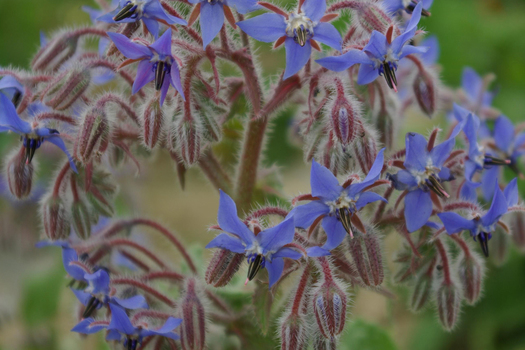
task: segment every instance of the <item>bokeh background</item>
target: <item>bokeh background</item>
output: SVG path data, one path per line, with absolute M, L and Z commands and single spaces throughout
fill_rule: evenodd
M 352 326 L 362 331 L 363 336 L 342 341 L 342 349 L 378 350 L 389 349 L 441 349 L 510 350 L 525 349 L 525 258 L 512 247 L 508 262 L 500 267 L 489 261 L 483 300 L 473 307 L 464 307 L 459 326 L 451 333 L 444 332 L 436 319 L 435 310 L 430 308 L 416 315 L 408 311 L 406 289 L 391 287 L 400 295 L 395 301 L 367 291 L 360 291 L 355 295 L 351 319 L 356 320 Z M 0 202 L 0 350 L 67 349 L 106 349 L 105 343 L 95 336 L 84 342 L 69 330 L 74 322 L 75 297 L 65 288 L 66 282 L 58 249 L 37 250 L 33 245 L 39 238 L 39 222 L 36 204 L 16 203 L 2 195 Z M 439 38 L 441 49 L 442 80 L 446 85 L 459 87 L 462 68 L 469 66 L 482 74 L 493 72 L 497 77 L 495 85 L 499 92 L 493 104 L 514 121 L 525 121 L 525 0 L 435 0 L 430 18 L 422 20 L 424 28 Z M 186 190 L 180 190 L 172 164 L 166 154 L 159 154 L 136 176 L 133 167 L 117 174 L 121 192 L 118 198 L 118 216 L 140 215 L 158 219 L 197 246 L 203 246 L 210 238 L 205 225 L 214 223 L 219 196 L 197 171 L 190 170 Z M 86 0 L 0 0 L 0 67 L 11 65 L 26 68 L 39 45 L 39 32 L 50 33 L 62 27 L 89 23 L 89 17 L 79 9 L 81 5 L 95 5 Z M 273 131 L 268 143 L 265 164 L 282 166 L 283 193 L 290 196 L 309 190 L 308 178 L 309 168 L 302 160 L 301 151 L 286 140 L 288 122 L 296 111 L 288 109 L 279 114 L 273 123 Z M 283 65 L 282 50 L 262 60 L 264 73 L 275 74 Z M 17 140 L 13 135 L 0 135 L 0 160 Z M 419 116 L 410 121 L 411 128 L 425 131 L 435 123 Z M 385 243 L 385 257 L 390 262 L 399 240 L 395 237 L 388 237 Z M 54 161 L 41 165 L 39 173 L 44 188 Z M 173 258 L 172 252 L 164 252 L 167 258 Z M 522 194 L 525 185 L 521 182 Z

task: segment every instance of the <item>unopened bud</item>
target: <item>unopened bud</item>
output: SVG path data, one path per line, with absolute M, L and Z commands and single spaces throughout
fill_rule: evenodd
M 220 140 L 222 135 L 222 129 L 216 119 L 216 113 L 206 109 L 200 107 L 195 114 L 195 118 L 199 120 L 203 128 L 203 135 L 206 140 L 212 142 L 216 142 Z
M 418 71 L 415 77 L 413 84 L 413 89 L 414 95 L 418 104 L 420 108 L 428 117 L 432 117 L 435 113 L 437 109 L 437 103 L 438 99 L 437 92 L 437 79 L 433 75 L 426 71 Z
M 205 309 L 202 302 L 202 297 L 198 294 L 196 278 L 190 278 L 186 281 L 185 290 L 185 294 L 181 300 L 180 309 L 180 313 L 182 320 L 180 337 L 183 350 L 203 350 L 205 345 L 206 321 Z
M 363 2 L 356 11 L 359 25 L 367 32 L 371 34 L 374 30 L 382 33 L 386 33 L 388 28 L 392 24 L 392 20 L 386 12 L 379 3 Z
M 85 239 L 89 238 L 91 231 L 91 225 L 93 218 L 88 208 L 83 201 L 74 201 L 71 208 L 71 217 L 73 226 L 75 231 L 80 238 Z
M 463 291 L 463 295 L 468 304 L 473 305 L 479 300 L 481 293 L 484 270 L 484 260 L 471 250 L 468 256 L 462 254 L 457 263 L 457 267 L 459 278 Z
M 378 286 L 382 283 L 384 276 L 382 258 L 381 253 L 380 240 L 378 235 L 373 228 L 368 226 L 366 235 L 358 232 L 354 238 L 349 241 L 350 252 L 358 272 L 363 282 L 368 286 Z
M 89 110 L 85 115 L 82 120 L 79 133 L 79 138 L 77 144 L 77 153 L 80 159 L 85 163 L 89 161 L 100 147 L 101 142 L 108 137 L 109 131 L 109 123 L 105 111 L 101 108 L 96 108 L 96 107 Z
M 511 230 L 512 239 L 516 245 L 521 251 L 525 251 L 525 212 L 517 211 L 510 214 Z
M 57 70 L 63 63 L 74 55 L 77 49 L 78 43 L 78 36 L 72 36 L 65 33 L 55 38 L 39 51 L 32 62 L 32 69 L 36 71 L 42 71 L 46 70 L 51 71 Z
M 28 164 L 26 161 L 25 147 L 21 147 L 21 149 L 16 151 L 6 158 L 6 164 L 5 168 L 6 170 L 7 180 L 11 194 L 18 199 L 22 199 L 27 197 L 30 195 L 32 187 L 33 172 L 34 161 Z
M 431 294 L 433 278 L 432 280 L 432 273 L 428 274 L 425 270 L 425 272 L 419 275 L 415 280 L 415 282 L 410 300 L 410 308 L 416 312 L 421 310 L 426 304 Z
M 196 163 L 198 160 L 200 155 L 202 138 L 201 134 L 200 125 L 197 124 L 196 120 L 182 120 L 177 127 L 175 135 L 177 143 L 179 147 L 180 153 L 185 163 L 189 165 Z
M 356 141 L 354 144 L 354 153 L 360 167 L 363 173 L 368 173 L 372 166 L 376 158 L 378 152 L 377 145 L 377 137 L 374 130 L 367 126 L 362 129 L 361 133 L 357 135 Z
M 164 119 L 163 112 L 161 107 L 160 102 L 158 97 L 154 97 L 146 103 L 145 108 L 143 113 L 142 124 L 143 139 L 145 146 L 151 149 L 155 147 L 161 136 L 162 129 L 164 124 Z
M 68 108 L 82 96 L 89 86 L 91 81 L 91 74 L 89 69 L 85 68 L 73 68 L 68 72 L 59 76 L 55 81 L 51 82 L 49 88 L 44 92 L 44 96 L 41 98 L 48 97 L 49 99 L 44 103 L 48 106 L 56 110 L 64 110 Z
M 280 332 L 281 340 L 281 350 L 303 350 L 306 348 L 308 337 L 308 324 L 304 318 L 304 315 L 295 314 L 291 314 L 284 318 L 281 322 L 281 328 Z
M 351 96 L 345 93 L 345 90 L 344 86 L 340 80 L 336 79 L 336 96 L 329 107 L 326 107 L 330 114 L 330 124 L 335 136 L 343 146 L 351 143 L 354 139 L 357 133 L 357 127 L 360 123 L 361 108 L 358 101 Z
M 51 195 L 43 201 L 42 210 L 42 216 L 45 236 L 51 240 L 68 239 L 70 232 L 70 223 L 65 206 L 61 198 Z
M 206 270 L 205 279 L 207 283 L 215 287 L 221 287 L 227 285 L 239 269 L 245 257 L 241 254 L 236 253 L 223 249 L 216 249 Z
M 494 263 L 498 266 L 500 266 L 504 264 L 508 258 L 509 254 L 510 242 L 510 235 L 506 232 L 500 227 L 498 226 L 495 231 L 490 242 L 491 247 L 490 250 L 490 256 Z
M 449 331 L 452 330 L 457 322 L 460 310 L 461 296 L 460 292 L 455 284 L 452 282 L 450 283 L 442 283 L 440 287 L 437 289 L 436 296 L 436 304 L 440 321 L 445 330 Z
M 320 336 L 316 336 L 313 342 L 313 349 L 316 350 L 338 350 L 338 341 L 336 337 L 329 339 L 327 339 Z

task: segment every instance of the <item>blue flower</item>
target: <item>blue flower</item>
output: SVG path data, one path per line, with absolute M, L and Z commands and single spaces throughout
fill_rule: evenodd
M 469 67 L 465 67 L 462 74 L 462 88 L 466 94 L 467 101 L 467 108 L 479 113 L 484 108 L 490 107 L 492 103 L 493 98 L 495 97 L 495 93 L 487 91 L 486 85 L 484 81 L 473 69 Z
M 509 206 L 517 205 L 518 199 L 517 179 L 513 179 L 505 189 L 504 193 L 500 190 L 499 186 L 496 185 L 492 202 L 490 209 L 482 216 L 478 213 L 471 213 L 472 219 L 467 219 L 456 213 L 452 212 L 446 212 L 437 214 L 443 223 L 448 234 L 452 234 L 460 232 L 464 230 L 468 230 L 474 239 L 479 239 L 480 245 L 484 254 L 488 257 L 489 253 L 488 244 L 497 223 L 502 216 L 507 213 Z
M 330 251 L 340 245 L 347 234 L 352 235 L 352 223 L 362 229 L 362 225 L 357 213 L 368 204 L 379 200 L 387 202 L 383 197 L 376 193 L 365 190 L 379 179 L 384 163 L 384 148 L 378 154 L 368 174 L 362 182 L 352 183 L 344 189 L 330 170 L 313 161 L 311 171 L 311 196 L 318 198 L 309 203 L 295 207 L 290 214 L 294 216 L 295 227 L 307 228 L 320 218 L 322 218 L 322 226 L 327 235 L 327 239 L 321 250 Z M 309 251 L 310 256 L 317 255 Z M 320 249 L 315 251 L 322 252 Z
M 109 324 L 96 321 L 92 318 L 84 319 L 73 328 L 72 331 L 84 334 L 90 334 L 95 333 L 103 329 L 107 328 L 108 332 L 106 338 L 109 341 L 114 340 L 120 342 L 129 350 L 136 350 L 137 346 L 141 343 L 144 337 L 153 336 L 160 336 L 169 338 L 177 341 L 180 337 L 172 331 L 182 323 L 182 319 L 169 317 L 161 327 L 156 329 L 151 329 L 145 324 L 134 326 L 124 310 L 118 306 L 113 304 L 109 304 L 111 311 L 111 320 Z
M 494 140 L 497 146 L 505 155 L 510 161 L 510 168 L 517 173 L 521 172 L 517 167 L 517 161 L 525 152 L 525 132 L 517 133 L 513 124 L 506 116 L 502 115 L 496 119 L 494 126 Z
M 361 64 L 359 69 L 357 83 L 363 85 L 375 81 L 378 76 L 383 75 L 389 87 L 397 91 L 397 81 L 395 73 L 397 69 L 399 61 L 406 56 L 412 54 L 425 52 L 427 48 L 408 45 L 404 45 L 415 35 L 418 23 L 421 17 L 422 3 L 419 3 L 414 10 L 412 17 L 408 23 L 404 32 L 392 41 L 390 34 L 388 39 L 384 34 L 377 31 L 373 31 L 368 44 L 360 51 L 356 49 L 352 49 L 340 56 L 329 57 L 320 59 L 316 61 L 324 67 L 333 71 L 343 71 L 356 64 Z
M 228 233 L 221 233 L 208 244 L 205 248 L 220 248 L 241 254 L 245 254 L 250 264 L 249 268 L 247 281 L 253 279 L 261 268 L 266 268 L 269 276 L 269 286 L 271 287 L 281 276 L 284 266 L 284 258 L 298 259 L 303 255 L 288 245 L 293 241 L 295 231 L 293 218 L 289 217 L 279 224 L 275 226 L 260 232 L 256 235 L 238 218 L 236 206 L 233 200 L 221 190 L 220 195 L 220 201 L 218 215 L 218 222 L 220 229 Z
M 396 189 L 407 191 L 404 201 L 405 206 L 404 213 L 407 228 L 409 232 L 415 231 L 425 225 L 431 215 L 433 206 L 429 189 L 441 197 L 449 197 L 442 184 L 443 181 L 451 181 L 453 177 L 449 169 L 443 165 L 449 156 L 455 144 L 455 138 L 461 129 L 463 125 L 459 124 L 454 130 L 450 138 L 439 145 L 429 150 L 426 139 L 422 135 L 415 133 L 407 133 L 405 138 L 406 146 L 406 156 L 404 164 L 405 169 L 401 170 L 398 173 L 388 176 Z
M 310 60 L 312 45 L 318 47 L 316 40 L 336 50 L 341 51 L 341 36 L 335 27 L 329 23 L 323 22 L 323 18 L 326 8 L 326 0 L 305 0 L 302 6 L 297 11 L 288 14 L 282 13 L 268 13 L 237 23 L 241 29 L 256 40 L 264 42 L 272 42 L 278 40 L 281 45 L 284 39 L 286 54 L 286 67 L 283 78 L 284 80 L 297 73 Z
M 440 50 L 439 45 L 439 41 L 435 35 L 431 35 L 426 38 L 421 42 L 419 46 L 428 48 L 426 52 L 420 55 L 422 60 L 427 66 L 431 66 L 436 64 L 438 59 Z
M 38 123 L 30 123 L 21 119 L 18 115 L 12 102 L 7 96 L 2 93 L 0 96 L 0 132 L 11 131 L 19 134 L 22 138 L 24 147 L 26 148 L 26 162 L 30 163 L 37 149 L 41 146 L 44 141 L 48 141 L 61 149 L 67 156 L 72 170 L 78 172 L 74 162 L 57 130 L 43 127 L 39 127 Z
M 418 3 L 418 0 L 411 0 L 406 6 L 404 0 L 383 0 L 383 4 L 386 8 L 387 12 L 393 15 L 399 14 L 404 11 L 410 14 L 413 12 Z M 421 0 L 422 5 L 423 3 L 423 8 L 421 12 L 422 16 L 430 16 L 429 10 L 434 0 Z
M 18 107 L 22 99 L 24 92 L 24 86 L 13 77 L 8 75 L 0 79 L 0 92 L 8 97 L 12 102 L 15 107 Z
M 178 64 L 171 52 L 171 29 L 168 29 L 160 38 L 151 45 L 147 46 L 134 42 L 121 34 L 108 32 L 109 36 L 123 55 L 130 59 L 124 62 L 124 64 L 140 61 L 138 65 L 137 74 L 132 89 L 132 95 L 137 92 L 148 83 L 154 80 L 156 90 L 161 92 L 161 105 L 163 103 L 169 88 L 170 84 L 179 92 L 184 100 L 184 95 L 180 79 L 180 73 Z
M 201 33 L 203 41 L 203 48 L 205 49 L 210 42 L 215 38 L 220 31 L 224 23 L 224 18 L 226 18 L 234 28 L 236 27 L 234 18 L 232 13 L 230 7 L 234 7 L 239 13 L 244 14 L 261 8 L 256 2 L 255 0 L 189 0 L 189 2 L 196 5 L 191 13 L 189 25 L 193 24 L 193 21 L 197 19 L 200 13 L 200 21 Z
M 159 22 L 170 26 L 174 24 L 186 25 L 188 23 L 185 20 L 169 15 L 164 9 L 158 0 L 120 0 L 117 8 L 110 12 L 97 18 L 97 20 L 110 23 L 128 23 L 142 20 L 151 34 L 156 38 L 159 36 Z

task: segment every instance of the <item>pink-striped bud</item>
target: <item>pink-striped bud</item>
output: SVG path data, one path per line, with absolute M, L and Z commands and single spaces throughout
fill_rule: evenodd
M 414 95 L 418 104 L 420 108 L 428 117 L 432 117 L 435 113 L 437 109 L 437 104 L 438 98 L 437 94 L 438 90 L 437 85 L 438 81 L 436 77 L 428 71 L 421 71 L 419 70 L 415 77 L 413 84 L 413 89 Z
M 216 113 L 212 111 L 199 107 L 195 114 L 195 118 L 199 120 L 199 124 L 203 126 L 203 135 L 206 140 L 212 142 L 216 142 L 220 140 L 222 135 L 222 128 L 219 124 L 216 119 Z
M 209 284 L 215 287 L 222 287 L 228 284 L 240 267 L 242 262 L 244 261 L 244 255 L 236 253 L 223 249 L 216 249 L 209 264 L 205 274 L 205 281 Z
M 145 104 L 142 121 L 143 142 L 146 147 L 152 149 L 156 146 L 161 136 L 164 123 L 164 114 L 158 97 L 154 97 Z
M 176 142 L 179 148 L 181 156 L 186 164 L 191 165 L 197 162 L 199 158 L 201 150 L 201 146 L 202 138 L 200 125 L 197 124 L 196 120 L 182 120 L 176 128 L 175 136 L 176 138 Z
M 318 259 L 320 269 L 323 280 L 312 292 L 313 309 L 317 325 L 322 336 L 327 339 L 333 338 L 340 334 L 343 330 L 346 322 L 347 300 L 347 296 L 343 285 L 333 277 L 332 268 L 327 259 L 323 257 Z
M 68 108 L 81 97 L 88 88 L 91 81 L 91 74 L 89 69 L 78 67 L 58 76 L 58 78 L 53 81 L 43 94 L 42 98 L 48 98 L 45 102 L 46 105 L 56 110 L 64 110 Z
M 104 109 L 95 107 L 89 110 L 82 119 L 79 132 L 79 138 L 77 144 L 77 154 L 83 163 L 87 164 L 93 156 L 100 156 L 99 150 L 101 143 L 109 136 L 109 123 Z
M 506 232 L 500 227 L 498 226 L 495 231 L 490 242 L 491 246 L 490 251 L 490 256 L 492 261 L 498 266 L 502 266 L 507 260 L 509 255 L 510 241 L 510 235 Z
M 90 237 L 91 231 L 91 225 L 93 218 L 88 208 L 84 203 L 84 202 L 79 200 L 74 202 L 71 207 L 71 216 L 73 227 L 79 238 L 86 239 Z
M 458 260 L 457 267 L 459 278 L 463 291 L 463 295 L 468 304 L 473 305 L 479 300 L 481 293 L 485 266 L 484 261 L 476 252 L 471 251 L 467 257 L 463 253 Z
M 41 208 L 44 232 L 47 238 L 54 241 L 54 240 L 65 239 L 69 237 L 70 231 L 70 223 L 65 206 L 61 198 L 50 195 L 44 200 Z
M 367 234 L 362 234 L 356 231 L 356 236 L 349 241 L 350 252 L 358 272 L 363 282 L 368 286 L 378 286 L 382 283 L 384 276 L 380 239 L 373 227 L 367 226 Z
M 515 211 L 517 212 L 513 212 L 508 216 L 510 216 L 511 228 L 511 235 L 514 242 L 519 249 L 523 252 L 525 252 L 525 212 L 519 211 Z
M 21 147 L 6 158 L 6 165 L 5 167 L 9 189 L 12 195 L 19 199 L 27 198 L 30 194 L 32 189 L 32 183 L 34 168 L 34 161 L 28 164 L 26 161 L 26 151 L 24 147 Z
M 65 33 L 50 41 L 50 42 L 39 51 L 33 60 L 31 65 L 33 70 L 38 71 L 42 71 L 46 70 L 51 71 L 57 70 L 63 63 L 74 55 L 77 49 L 78 43 L 78 36 L 72 36 L 66 33 Z
M 179 313 L 183 321 L 181 325 L 180 333 L 181 343 L 183 350 L 203 350 L 205 345 L 206 321 L 205 309 L 202 301 L 203 297 L 199 295 L 197 282 L 195 278 L 189 278 L 185 284 L 184 296 L 182 297 L 179 309 Z
M 338 350 L 338 343 L 337 338 L 335 338 L 327 339 L 320 336 L 316 336 L 313 342 L 313 346 L 314 350 Z
M 380 4 L 380 2 L 375 3 L 369 2 L 362 2 L 355 12 L 357 14 L 358 22 L 362 29 L 367 32 L 371 33 L 375 30 L 381 33 L 386 33 L 388 28 L 392 24 L 392 20 L 391 18 Z
M 371 127 L 365 126 L 357 137 L 354 143 L 354 153 L 362 172 L 367 174 L 371 168 L 376 158 L 378 152 L 377 145 L 377 136 L 375 132 Z
M 461 298 L 461 294 L 459 290 L 455 284 L 452 281 L 450 284 L 442 283 L 440 287 L 436 290 L 436 304 L 440 321 L 445 330 L 449 331 L 453 329 L 457 322 L 460 310 Z
M 104 171 L 99 168 L 94 171 L 91 181 L 92 183 L 86 191 L 86 197 L 89 201 L 89 203 L 94 212 L 107 217 L 113 216 L 114 210 L 112 205 L 114 197 L 116 193 L 116 185 L 112 182 L 112 178 L 110 174 Z
M 330 125 L 336 138 L 343 146 L 351 143 L 356 136 L 360 125 L 361 109 L 359 102 L 354 98 L 351 95 L 345 94 L 345 87 L 339 79 L 335 79 L 336 96 L 326 108 L 330 114 Z
M 420 311 L 427 303 L 431 294 L 433 278 L 432 280 L 432 274 L 430 274 L 425 272 L 416 277 L 411 296 L 410 301 L 410 308 L 415 312 Z
M 281 328 L 280 332 L 281 340 L 281 350 L 302 350 L 306 349 L 308 336 L 308 324 L 306 320 L 304 315 L 296 314 L 291 314 L 284 318 L 281 322 Z

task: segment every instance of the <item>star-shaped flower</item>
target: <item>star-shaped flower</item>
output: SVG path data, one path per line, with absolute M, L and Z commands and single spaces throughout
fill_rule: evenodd
M 59 147 L 67 156 L 72 170 L 77 171 L 75 164 L 62 139 L 59 132 L 57 130 L 44 127 L 37 122 L 34 121 L 30 123 L 24 120 L 19 117 L 12 102 L 5 94 L 1 93 L 0 96 L 0 132 L 11 131 L 19 134 L 22 138 L 24 147 L 26 148 L 26 162 L 30 163 L 37 149 L 41 146 L 44 141 L 47 141 Z
M 483 78 L 478 75 L 471 67 L 465 67 L 462 74 L 462 89 L 466 95 L 466 105 L 467 109 L 472 110 L 483 117 L 484 113 L 483 112 L 491 107 L 492 101 L 496 94 L 493 92 L 487 90 L 487 85 Z
M 180 93 L 183 99 L 185 99 L 181 83 L 179 67 L 176 57 L 171 54 L 171 29 L 168 29 L 159 39 L 152 44 L 148 46 L 133 41 L 121 34 L 108 32 L 109 36 L 123 55 L 129 59 L 121 63 L 120 67 L 139 61 L 136 77 L 132 89 L 132 94 L 134 94 L 151 81 L 155 80 L 155 89 L 161 92 L 161 105 L 163 103 L 169 88 L 170 84 Z
M 158 0 L 120 0 L 117 8 L 110 12 L 97 18 L 99 21 L 111 23 L 130 23 L 142 20 L 151 34 L 157 39 L 159 32 L 159 22 L 169 26 L 174 24 L 187 25 L 186 21 L 180 18 L 172 16 L 166 12 Z
M 497 223 L 502 216 L 507 213 L 509 207 L 518 204 L 518 195 L 517 180 L 515 177 L 505 189 L 504 194 L 497 184 L 490 209 L 484 215 L 474 212 L 470 213 L 469 220 L 454 212 L 446 212 L 437 214 L 443 223 L 448 234 L 452 234 L 460 232 L 464 230 L 468 230 L 474 239 L 479 239 L 480 245 L 484 253 L 487 258 L 489 254 L 488 241 L 491 237 Z
M 312 46 L 320 50 L 317 41 L 341 52 L 341 37 L 335 26 L 326 22 L 334 17 L 330 15 L 325 16 L 326 6 L 326 0 L 305 0 L 302 4 L 300 3 L 297 11 L 287 14 L 283 11 L 275 8 L 278 13 L 268 13 L 237 23 L 241 29 L 256 40 L 264 42 L 272 42 L 276 41 L 275 48 L 284 42 L 286 53 L 286 67 L 283 78 L 284 80 L 297 73 L 310 59 Z
M 360 182 L 352 183 L 346 187 L 341 186 L 330 170 L 313 161 L 311 171 L 311 195 L 315 198 L 310 203 L 298 206 L 289 214 L 294 216 L 295 227 L 307 228 L 317 221 L 322 219 L 322 226 L 327 236 L 327 241 L 321 248 L 328 251 L 338 247 L 348 233 L 352 236 L 352 224 L 364 229 L 357 213 L 368 204 L 379 200 L 387 202 L 383 197 L 376 193 L 366 190 L 379 179 L 384 163 L 384 148 L 378 154 L 367 176 Z
M 284 262 L 283 258 L 299 259 L 302 255 L 290 244 L 293 240 L 295 231 L 293 218 L 289 217 L 282 222 L 275 226 L 262 231 L 256 235 L 238 218 L 236 206 L 234 202 L 228 195 L 221 191 L 218 215 L 218 222 L 220 229 L 228 233 L 221 233 L 208 244 L 205 248 L 220 248 L 241 254 L 245 254 L 250 264 L 247 281 L 253 279 L 261 268 L 266 268 L 269 276 L 269 285 L 270 287 L 281 277 L 284 266 Z
M 421 2 L 423 6 L 422 13 L 420 13 L 424 16 L 430 16 L 429 10 L 434 0 L 420 0 L 422 1 L 414 0 L 383 0 L 383 3 L 388 13 L 395 15 L 395 14 L 399 14 L 404 11 L 410 14 L 412 13 L 419 2 Z
M 393 31 L 393 27 L 388 31 L 387 36 L 377 31 L 373 31 L 369 41 L 362 51 L 356 49 L 352 49 L 340 56 L 328 57 L 317 60 L 320 65 L 328 69 L 339 72 L 347 69 L 356 64 L 360 64 L 357 81 L 361 85 L 368 84 L 376 80 L 378 76 L 383 75 L 389 87 L 397 91 L 397 81 L 395 73 L 398 67 L 399 61 L 406 56 L 412 54 L 425 52 L 427 48 L 408 45 L 404 45 L 415 35 L 418 23 L 421 17 L 422 3 L 419 3 L 416 7 L 410 20 L 407 24 L 405 31 L 399 36 L 392 40 Z
M 513 124 L 506 116 L 502 115 L 496 119 L 494 126 L 494 140 L 498 148 L 505 154 L 506 158 L 510 160 L 510 165 L 511 169 L 518 173 L 520 172 L 517 166 L 517 161 L 525 152 L 525 132 L 517 133 Z

